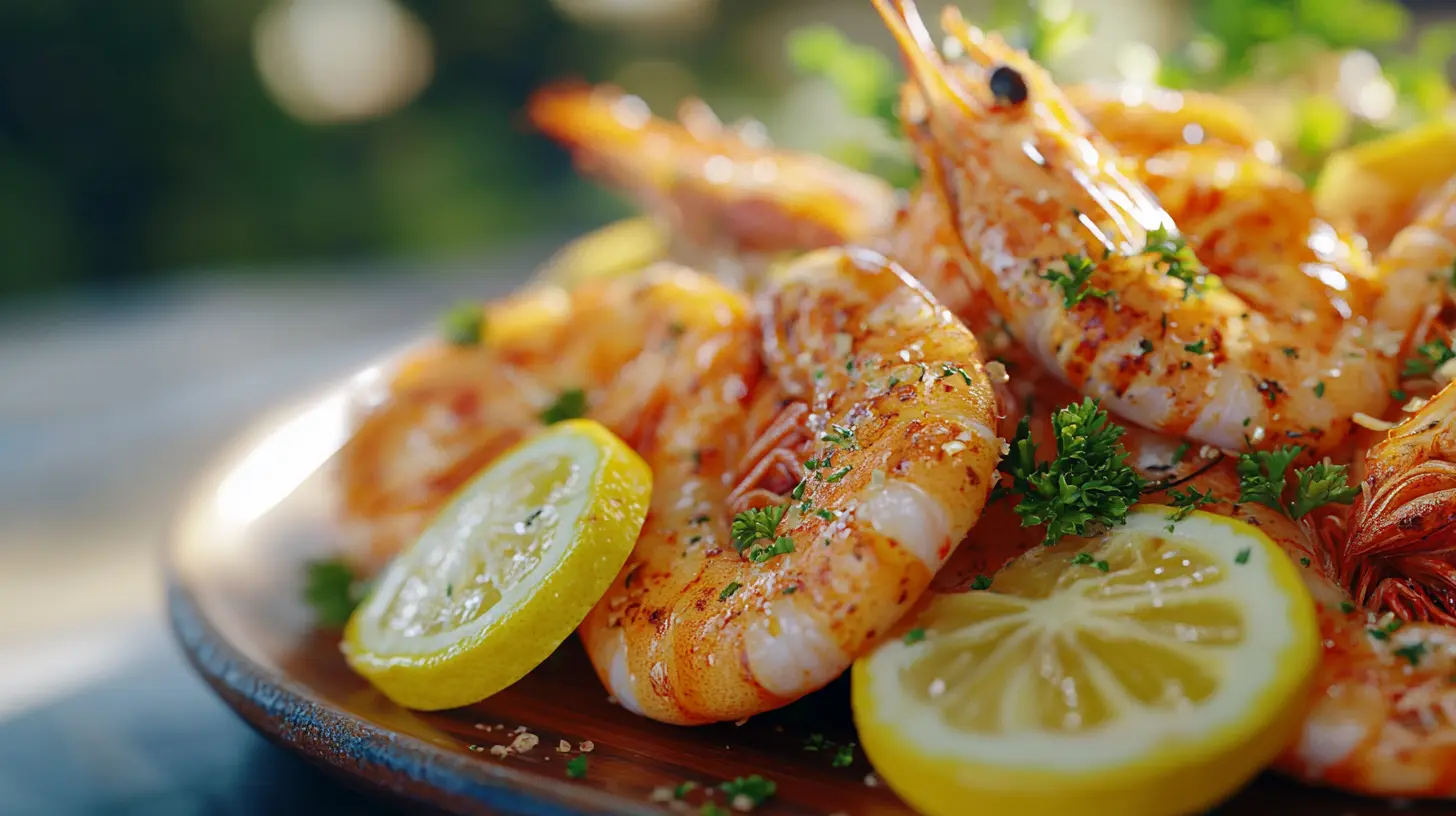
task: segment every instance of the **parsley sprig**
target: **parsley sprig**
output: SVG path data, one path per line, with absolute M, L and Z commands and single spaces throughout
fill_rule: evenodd
M 734 517 L 730 530 L 735 549 L 741 552 L 761 540 L 774 538 L 777 527 L 786 510 L 786 506 L 777 505 L 760 508 L 753 508 L 739 513 Z
M 1124 523 L 1129 508 L 1137 501 L 1144 482 L 1126 462 L 1127 452 L 1120 440 L 1125 430 L 1112 422 L 1096 401 L 1088 398 L 1081 403 L 1069 405 L 1056 412 L 1052 419 L 1057 455 L 1053 461 L 1037 463 L 1028 418 L 1023 417 L 1002 468 L 1012 479 L 1011 491 L 1022 497 L 1015 509 L 1024 526 L 1047 525 L 1044 544 L 1051 545 L 1067 534 L 1085 535 L 1090 522 L 1111 526 Z
M 1175 489 L 1169 490 L 1167 494 L 1176 510 L 1169 520 L 1176 522 L 1185 519 L 1198 508 L 1205 505 L 1221 501 L 1215 497 L 1211 489 L 1201 493 L 1196 487 L 1189 487 L 1185 493 Z
M 561 392 L 553 403 L 540 413 L 540 418 L 542 422 L 548 425 L 571 419 L 579 418 L 585 415 L 587 411 L 587 399 L 584 389 L 569 389 Z
M 1067 254 L 1062 257 L 1067 267 L 1066 273 L 1056 269 L 1049 270 L 1040 276 L 1061 289 L 1064 308 L 1070 310 L 1089 297 L 1104 298 L 1110 294 L 1109 290 L 1098 289 L 1090 285 L 1090 278 L 1097 266 L 1084 256 Z
M 1296 520 L 1301 519 L 1317 508 L 1329 504 L 1351 504 L 1359 492 L 1359 487 L 1348 485 L 1347 466 L 1322 463 L 1295 470 L 1296 482 L 1293 499 L 1285 502 L 1288 472 L 1292 463 L 1304 450 L 1299 446 L 1285 446 L 1273 451 L 1257 451 L 1241 454 L 1236 469 L 1240 482 L 1240 502 L 1255 502 L 1279 511 Z
M 754 807 L 761 805 L 775 794 L 777 784 L 758 775 L 754 774 L 747 777 L 740 777 L 721 784 L 720 789 L 729 797 L 730 801 L 741 796 L 747 798 Z
M 485 322 L 484 307 L 479 303 L 462 301 L 443 314 L 440 319 L 440 327 L 446 341 L 457 346 L 470 346 L 479 345 L 484 334 Z
M 1415 350 L 1416 356 L 1405 359 L 1401 377 L 1410 377 L 1429 376 L 1447 362 L 1456 358 L 1456 351 L 1446 341 L 1434 340 L 1418 346 Z
M 1161 226 L 1148 231 L 1144 254 L 1156 254 L 1167 267 L 1165 275 L 1182 281 L 1185 285 L 1183 298 L 1186 300 L 1190 295 L 1202 295 L 1207 286 L 1207 272 L 1187 245 L 1183 237 L 1170 233 L 1165 227 Z

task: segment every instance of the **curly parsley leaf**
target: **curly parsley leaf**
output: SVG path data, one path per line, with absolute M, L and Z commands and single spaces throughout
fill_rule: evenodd
M 770 506 L 761 508 L 753 508 L 736 514 L 732 522 L 730 531 L 735 549 L 741 552 L 760 540 L 774 538 L 777 527 L 786 510 L 785 506 Z
M 1084 256 L 1069 254 L 1063 256 L 1063 260 L 1067 266 L 1067 273 L 1053 268 L 1040 276 L 1062 290 L 1063 305 L 1065 309 L 1072 309 L 1088 297 L 1105 298 L 1111 293 L 1107 290 L 1099 289 L 1091 286 L 1089 280 L 1097 266 Z
M 1240 481 L 1239 503 L 1252 502 L 1261 504 L 1281 512 L 1285 511 L 1282 499 L 1287 472 L 1291 464 L 1303 450 L 1301 446 L 1286 446 L 1274 451 L 1255 451 L 1241 454 L 1235 469 Z
M 1022 496 L 1015 509 L 1024 526 L 1047 525 L 1044 544 L 1051 545 L 1067 534 L 1086 535 L 1089 523 L 1113 526 L 1124 522 L 1129 508 L 1137 501 L 1144 482 L 1126 461 L 1128 453 L 1120 441 L 1125 429 L 1113 423 L 1095 400 L 1088 398 L 1081 403 L 1069 405 L 1056 412 L 1052 419 L 1057 455 L 1053 461 L 1036 463 L 1035 447 L 1030 438 L 1028 421 L 1024 418 L 1002 467 L 1012 478 L 1012 491 Z
M 1236 468 L 1240 481 L 1240 502 L 1255 502 L 1279 511 L 1296 520 L 1301 519 L 1314 510 L 1328 504 L 1350 504 L 1359 493 L 1359 487 L 1348 485 L 1347 466 L 1320 463 L 1293 471 L 1296 478 L 1293 500 L 1286 502 L 1284 498 L 1290 464 L 1304 451 L 1300 446 L 1286 446 L 1274 451 L 1260 451 L 1242 454 Z
M 1345 505 L 1351 504 L 1359 493 L 1359 488 L 1348 484 L 1347 466 L 1319 463 L 1313 466 L 1298 470 L 1295 497 L 1289 508 L 1291 516 L 1296 519 L 1302 518 L 1315 509 L 1330 503 Z
M 721 784 L 720 789 L 729 797 L 730 801 L 740 796 L 747 798 L 755 807 L 761 805 L 776 793 L 776 783 L 755 774 L 747 777 L 741 777 Z

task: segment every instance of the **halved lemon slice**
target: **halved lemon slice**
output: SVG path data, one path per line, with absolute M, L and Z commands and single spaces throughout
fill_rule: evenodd
M 615 222 L 576 239 L 560 250 L 537 271 L 539 279 L 570 288 L 593 279 L 633 272 L 667 256 L 668 237 L 661 225 L 645 216 Z
M 346 628 L 342 648 L 350 665 L 396 703 L 416 709 L 435 710 L 475 703 L 509 686 L 542 662 L 580 623 L 609 586 L 630 554 L 645 520 L 653 480 L 650 469 L 635 452 L 601 425 L 585 419 L 562 422 L 508 451 L 461 489 L 412 547 L 396 558 L 381 574 L 372 593 L 354 613 Z
M 1171 508 L 1145 505 L 1131 513 L 1126 524 L 1098 538 L 1070 540 L 1023 555 L 996 575 L 989 589 L 936 596 L 894 637 L 854 664 L 853 705 L 861 742 L 870 760 L 892 788 L 921 812 L 935 816 L 970 812 L 1032 814 L 1174 814 L 1198 811 L 1233 793 L 1289 744 L 1303 715 L 1302 698 L 1316 663 L 1318 631 L 1312 602 L 1289 559 L 1271 540 L 1250 525 L 1199 512 L 1175 523 Z
M 1426 196 L 1434 191 L 1456 171 L 1456 119 L 1440 119 L 1330 154 L 1321 171 L 1313 193 L 1315 205 L 1321 216 L 1354 228 L 1369 240 L 1373 251 L 1383 249 L 1400 229 L 1407 225 Z

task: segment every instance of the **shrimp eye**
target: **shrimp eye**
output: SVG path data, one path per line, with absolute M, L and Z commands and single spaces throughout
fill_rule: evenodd
M 995 68 L 992 72 L 989 79 L 989 88 L 999 103 L 1004 104 L 1018 105 L 1026 101 L 1029 92 L 1023 76 L 1016 70 L 1008 66 L 1003 65 Z

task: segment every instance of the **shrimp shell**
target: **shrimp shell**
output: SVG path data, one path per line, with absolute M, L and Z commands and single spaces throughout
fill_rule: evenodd
M 689 724 L 740 718 L 781 706 L 831 681 L 915 601 L 982 511 L 1000 453 L 993 393 L 972 334 L 899 268 L 867 250 L 824 250 L 804 257 L 772 277 L 759 297 L 760 325 L 734 322 L 717 354 L 761 349 L 763 369 L 752 379 L 708 356 L 658 423 L 657 438 L 639 448 L 656 473 L 656 487 L 644 531 L 621 576 L 579 629 L 600 679 L 625 708 L 665 722 Z M 731 512 L 738 506 L 764 506 L 774 499 L 790 508 L 775 533 L 793 549 L 757 563 L 732 545 Z M 745 492 L 743 481 L 763 478 L 764 487 Z M 784 481 L 778 468 L 791 464 L 792 478 Z

